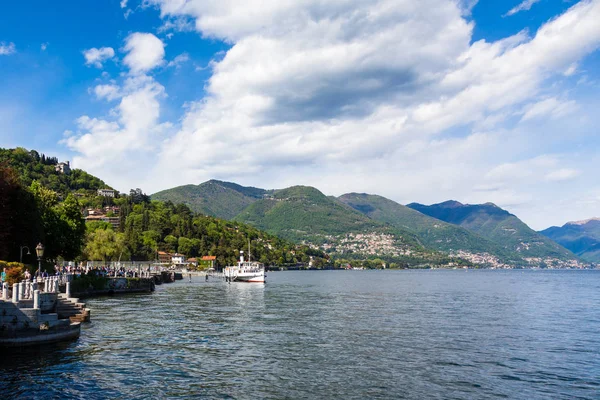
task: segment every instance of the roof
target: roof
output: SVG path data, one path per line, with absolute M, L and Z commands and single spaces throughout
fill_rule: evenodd
M 216 260 L 216 256 L 204 256 L 200 259 L 203 261 L 214 261 Z

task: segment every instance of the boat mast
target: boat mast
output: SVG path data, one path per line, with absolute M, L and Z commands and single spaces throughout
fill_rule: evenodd
M 250 238 L 248 236 L 248 262 L 252 261 L 251 260 L 250 242 Z

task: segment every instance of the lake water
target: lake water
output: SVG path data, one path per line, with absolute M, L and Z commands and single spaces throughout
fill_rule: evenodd
M 68 398 L 107 399 L 189 398 L 278 399 L 490 399 L 600 399 L 600 271 L 437 271 L 365 271 L 269 272 L 267 285 L 195 281 L 159 286 L 154 294 L 88 299 L 93 322 L 84 326 L 79 341 L 49 347 L 0 355 L 0 399 Z

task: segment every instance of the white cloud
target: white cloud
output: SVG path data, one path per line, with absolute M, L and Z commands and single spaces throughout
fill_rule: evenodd
M 525 107 L 521 121 L 527 121 L 533 119 L 545 117 L 549 117 L 553 119 L 558 119 L 576 110 L 577 106 L 574 101 L 562 101 L 556 98 L 548 98 L 537 102 L 530 104 Z
M 110 47 L 102 47 L 100 48 L 92 48 L 84 51 L 83 54 L 86 61 L 85 64 L 89 66 L 94 66 L 98 68 L 102 68 L 103 62 L 114 57 L 115 55 L 114 49 Z
M 562 169 L 558 169 L 548 173 L 545 177 L 546 180 L 554 182 L 561 182 L 571 180 L 579 176 L 581 172 L 575 169 L 563 168 Z
M 142 180 L 145 175 L 140 163 L 151 163 L 152 157 L 164 131 L 169 128 L 169 124 L 159 123 L 160 111 L 160 98 L 164 96 L 164 87 L 148 76 L 138 75 L 126 79 L 120 94 L 120 102 L 112 111 L 113 118 L 95 118 L 85 115 L 77 119 L 77 131 L 66 134 L 63 143 L 72 150 L 80 154 L 73 159 L 73 164 L 79 168 L 83 168 L 93 173 L 101 171 L 103 176 L 110 176 L 118 187 L 125 189 L 131 180 Z M 115 99 L 118 88 L 102 85 L 95 88 L 95 93 L 101 97 Z M 123 176 L 124 170 L 128 170 L 127 177 Z
M 526 11 L 530 10 L 532 6 L 541 1 L 539 0 L 523 0 L 523 1 L 513 8 L 507 12 L 504 16 L 511 16 L 522 11 Z
M 0 42 L 0 55 L 8 55 L 13 54 L 17 51 L 16 50 L 15 44 L 11 42 L 9 43 L 4 42 Z
M 89 90 L 98 98 L 112 101 L 119 100 L 119 104 L 112 109 L 107 117 L 97 118 L 85 115 L 76 120 L 76 132 L 66 131 L 62 143 L 79 154 L 73 161 L 74 165 L 85 169 L 93 173 L 101 171 L 103 176 L 109 176 L 118 187 L 126 188 L 129 181 L 134 178 L 140 181 L 144 178 L 146 171 L 139 167 L 140 163 L 151 164 L 164 133 L 169 130 L 171 125 L 160 121 L 160 100 L 166 97 L 165 88 L 152 77 L 143 73 L 163 63 L 164 50 L 161 42 L 152 34 L 132 34 L 126 40 L 125 50 L 129 53 L 124 57 L 124 62 L 132 71 L 132 75 L 124 75 L 120 85 L 113 80 L 106 84 L 100 84 Z M 127 176 L 123 175 L 122 170 L 129 170 Z
M 158 30 L 159 33 L 170 31 L 181 32 L 191 32 L 195 30 L 195 26 L 192 20 L 186 17 L 179 17 L 175 18 L 166 19 L 163 24 Z M 170 33 L 166 35 L 173 35 Z
M 563 74 L 568 77 L 574 75 L 577 71 L 578 66 L 577 63 L 573 63 L 567 68 Z
M 210 95 L 187 111 L 181 130 L 163 151 L 164 160 L 178 158 L 186 167 L 197 171 L 198 159 L 186 155 L 190 144 L 207 149 L 214 169 L 225 168 L 226 153 L 237 146 L 244 146 L 251 153 L 238 160 L 240 170 L 263 170 L 274 164 L 295 163 L 309 165 L 317 161 L 352 162 L 359 154 L 364 158 L 383 157 L 413 138 L 425 135 L 438 135 L 445 130 L 485 119 L 534 97 L 546 78 L 558 73 L 594 49 L 600 40 L 600 9 L 599 2 L 582 2 L 560 17 L 543 26 L 532 39 L 525 32 L 497 42 L 480 41 L 469 46 L 472 28 L 464 19 L 455 2 L 428 1 L 342 1 L 325 5 L 316 1 L 306 3 L 262 2 L 259 8 L 251 0 L 247 5 L 228 8 L 211 1 L 161 2 L 162 15 L 187 15 L 196 17 L 196 27 L 206 36 L 219 38 L 235 43 L 221 62 L 215 62 L 207 90 Z M 265 157 L 264 148 L 276 155 Z M 537 111 L 532 109 L 525 119 L 531 118 Z M 555 103 L 553 111 L 561 111 Z
M 44 42 L 46 43 L 42 43 L 40 47 L 41 51 L 46 51 L 47 48 L 49 44 L 48 42 Z
M 121 97 L 121 92 L 119 86 L 112 84 L 102 84 L 94 87 L 93 91 L 98 99 L 105 99 L 111 101 L 117 99 Z
M 173 67 L 178 68 L 184 63 L 189 61 L 190 59 L 189 55 L 186 53 L 182 53 L 174 58 L 174 59 L 167 64 L 168 67 Z
M 485 180 L 497 183 L 522 182 L 530 182 L 538 179 L 546 174 L 549 169 L 553 168 L 559 164 L 559 157 L 551 155 L 542 155 L 534 158 L 512 163 L 504 163 L 495 167 L 485 174 Z
M 127 6 L 128 0 L 121 0 L 120 3 L 120 7 L 122 8 L 126 8 Z
M 133 33 L 126 38 L 126 43 L 123 49 L 128 52 L 123 61 L 125 65 L 127 65 L 133 74 L 147 72 L 158 66 L 163 65 L 165 52 L 163 42 L 153 34 L 147 33 Z
M 194 19 L 194 28 L 204 37 L 225 41 L 232 45 L 223 57 L 211 63 L 212 75 L 208 82 L 188 82 L 205 88 L 206 96 L 187 105 L 176 132 L 161 142 L 152 141 L 151 149 L 134 151 L 118 146 L 111 150 L 112 160 L 126 162 L 137 154 L 158 154 L 149 164 L 156 165 L 139 184 L 148 192 L 217 177 L 262 187 L 281 187 L 292 184 L 311 184 L 332 195 L 354 190 L 376 192 L 399 201 L 438 201 L 460 197 L 468 202 L 487 201 L 528 211 L 546 187 L 573 182 L 553 180 L 561 169 L 581 171 L 567 156 L 553 154 L 557 150 L 544 145 L 570 143 L 567 130 L 553 131 L 554 140 L 538 132 L 537 125 L 551 132 L 553 127 L 544 117 L 552 116 L 556 122 L 575 117 L 577 103 L 559 89 L 550 89 L 548 83 L 597 49 L 600 41 L 600 0 L 582 1 L 535 32 L 524 32 L 493 42 L 482 40 L 472 43 L 473 24 L 465 17 L 476 2 L 445 0 L 356 0 L 287 2 L 272 0 L 249 0 L 243 3 L 203 0 L 151 0 L 159 6 L 165 21 Z M 141 90 L 147 85 L 158 85 L 145 74 L 164 62 L 164 45 L 154 36 L 154 46 L 129 45 L 133 35 L 127 39 L 125 63 L 142 81 L 123 85 L 121 96 L 142 92 L 134 103 L 159 115 L 161 94 Z M 115 108 L 116 121 L 101 119 L 90 125 L 81 124 L 71 149 L 88 148 L 83 138 L 90 134 L 90 143 L 106 142 L 100 132 L 141 139 L 125 127 L 121 105 Z M 88 151 L 80 161 L 104 167 L 112 165 L 102 157 Z M 147 132 L 171 132 L 155 117 L 145 126 Z M 108 182 L 125 182 L 120 170 L 103 172 Z M 529 122 L 510 127 L 510 120 Z M 201 159 L 192 149 L 203 149 Z M 108 122 L 119 124 L 94 128 Z

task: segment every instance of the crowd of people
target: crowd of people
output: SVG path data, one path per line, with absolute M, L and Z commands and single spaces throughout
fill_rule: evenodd
M 126 277 L 131 278 L 146 277 L 150 275 L 153 270 L 149 266 L 145 268 L 137 267 L 131 267 L 127 268 L 124 266 L 114 266 L 102 265 L 98 266 L 66 265 L 62 266 L 56 265 L 55 270 L 57 274 L 91 275 L 107 277 Z

